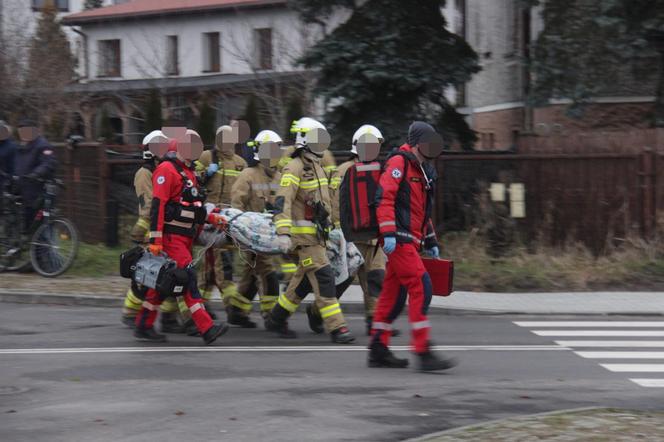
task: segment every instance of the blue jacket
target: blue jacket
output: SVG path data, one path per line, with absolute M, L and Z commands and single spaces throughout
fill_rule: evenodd
M 28 175 L 33 178 L 44 179 L 54 178 L 57 164 L 54 148 L 42 136 L 38 136 L 36 139 L 29 143 L 16 149 L 14 174 L 22 178 L 20 183 L 21 191 L 24 201 L 35 201 L 42 193 L 43 183 L 34 179 L 24 179 Z
M 15 142 L 10 138 L 0 141 L 0 171 L 13 176 L 14 172 L 15 152 L 17 147 Z

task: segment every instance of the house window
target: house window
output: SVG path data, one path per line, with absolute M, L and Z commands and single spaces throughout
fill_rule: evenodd
M 254 35 L 255 43 L 255 52 L 256 56 L 255 63 L 256 68 L 264 70 L 271 69 L 273 68 L 272 61 L 272 30 L 269 28 L 265 28 L 261 29 L 255 29 Z
M 56 7 L 58 11 L 65 12 L 69 12 L 69 0 L 55 0 L 53 3 Z M 31 0 L 31 5 L 33 10 L 36 11 L 43 9 L 47 2 L 47 0 Z
M 217 32 L 203 33 L 203 55 L 204 63 L 203 72 L 220 72 L 220 34 Z
M 178 36 L 174 35 L 166 36 L 166 75 L 179 75 L 178 45 Z
M 121 63 L 120 40 L 116 39 L 117 40 L 102 40 L 98 41 L 98 53 L 99 57 L 98 66 L 98 77 L 121 77 Z

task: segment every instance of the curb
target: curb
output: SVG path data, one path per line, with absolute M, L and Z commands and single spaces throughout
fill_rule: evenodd
M 105 296 L 92 293 L 66 294 L 52 294 L 16 291 L 9 292 L 0 290 L 0 302 L 30 304 L 42 304 L 72 306 L 109 307 L 120 308 L 123 304 L 124 297 L 116 296 Z M 664 312 L 569 312 L 547 312 L 505 311 L 482 309 L 469 309 L 446 307 L 431 305 L 429 310 L 437 315 L 474 316 L 480 315 L 491 316 L 590 316 L 597 317 L 620 316 L 635 316 L 658 317 L 664 316 Z M 342 302 L 344 312 L 358 314 L 364 314 L 364 303 L 357 301 Z M 223 303 L 216 298 L 211 304 L 217 308 L 223 310 Z
M 424 435 L 404 440 L 403 442 L 429 442 L 438 437 L 442 437 L 451 435 L 476 428 L 499 423 L 506 421 L 531 418 L 535 417 L 552 416 L 559 414 L 579 412 L 595 410 L 601 410 L 609 407 L 596 407 L 584 407 L 551 411 L 532 414 L 518 415 L 511 417 L 491 420 L 474 424 L 467 425 Z

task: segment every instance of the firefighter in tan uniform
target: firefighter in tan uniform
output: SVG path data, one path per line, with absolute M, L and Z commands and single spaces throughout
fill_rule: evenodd
M 370 241 L 355 241 L 355 245 L 364 258 L 364 264 L 359 268 L 357 276 L 363 293 L 367 328 L 367 334 L 370 334 L 376 302 L 382 288 L 385 273 L 386 259 L 384 252 L 377 244 L 377 239 Z M 339 209 L 338 191 L 340 184 L 349 168 L 362 159 L 368 161 L 373 161 L 377 156 L 378 152 L 372 153 L 369 158 L 360 158 L 358 151 L 358 142 L 363 134 L 371 134 L 382 144 L 384 140 L 382 133 L 373 125 L 363 125 L 353 134 L 351 150 L 351 158 L 339 166 L 336 175 L 337 181 L 335 198 L 337 214 Z M 392 336 L 400 334 L 398 330 L 392 329 Z
M 230 207 L 232 188 L 241 172 L 247 165 L 244 159 L 234 152 L 235 145 L 238 144 L 238 131 L 230 126 L 220 126 L 216 132 L 215 149 L 205 151 L 195 163 L 197 173 L 207 192 L 206 202 L 214 204 L 220 207 Z M 199 273 L 198 282 L 199 289 L 209 311 L 209 304 L 214 286 L 218 287 L 227 310 L 231 304 L 231 300 L 237 297 L 237 288 L 232 279 L 233 275 L 232 263 L 233 259 L 232 251 L 227 248 L 216 247 L 209 250 L 206 254 L 203 267 Z
M 274 218 L 281 248 L 284 253 L 290 252 L 297 261 L 297 269 L 285 292 L 280 295 L 277 303 L 266 320 L 266 328 L 277 333 L 282 337 L 295 338 L 295 333 L 288 328 L 287 320 L 297 309 L 303 298 L 296 294 L 296 289 L 306 277 L 314 290 L 315 300 L 326 328 L 335 343 L 351 343 L 355 339 L 349 331 L 340 306 L 336 297 L 333 271 L 326 256 L 325 240 L 332 223 L 330 218 L 332 209 L 327 176 L 320 163 L 324 151 L 329 145 L 329 135 L 322 124 L 315 120 L 306 117 L 295 122 L 291 130 L 296 134 L 296 145 L 292 160 L 284 167 L 275 203 L 276 209 Z
M 150 210 L 153 197 L 152 192 L 152 175 L 160 156 L 154 153 L 160 149 L 150 148 L 150 144 L 160 144 L 165 145 L 167 138 L 160 130 L 154 130 L 143 139 L 143 157 L 144 163 L 134 176 L 134 185 L 139 204 L 138 209 L 139 217 L 132 229 L 130 235 L 133 242 L 137 244 L 143 244 L 147 243 L 150 227 Z M 124 300 L 122 322 L 129 327 L 133 328 L 135 324 L 135 319 L 142 306 L 147 289 L 139 286 L 133 281 L 127 292 Z M 184 331 L 184 327 L 177 321 L 178 303 L 175 298 L 168 298 L 161 305 L 161 331 L 167 333 L 180 333 Z M 189 318 L 185 313 L 184 319 Z
M 280 174 L 277 170 L 277 163 L 280 157 L 282 139 L 274 131 L 264 130 L 257 135 L 254 141 L 249 143 L 254 148 L 255 156 L 247 168 L 243 170 L 233 186 L 231 207 L 244 211 L 259 212 L 273 211 L 277 191 L 279 187 Z M 228 316 L 229 323 L 247 328 L 255 328 L 256 324 L 248 317 L 252 307 L 252 301 L 257 291 L 260 297 L 260 306 L 261 314 L 264 319 L 272 309 L 277 301 L 279 294 L 279 280 L 272 256 L 246 251 L 241 251 L 240 268 L 240 280 L 238 284 L 238 295 L 231 299 Z
M 297 269 L 297 264 L 286 255 L 280 255 L 273 258 L 281 271 L 280 280 L 282 286 L 280 293 L 284 291 Z M 277 170 L 281 176 L 283 169 L 292 159 L 292 155 L 295 150 L 295 146 L 287 146 L 282 149 L 281 157 L 277 164 Z

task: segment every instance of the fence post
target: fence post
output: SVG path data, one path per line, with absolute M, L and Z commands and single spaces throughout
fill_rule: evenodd
M 641 192 L 642 222 L 642 227 L 644 238 L 651 238 L 654 232 L 656 212 L 655 201 L 655 192 L 654 153 L 651 148 L 645 148 L 640 157 L 640 168 L 639 172 Z
M 99 144 L 97 147 L 98 151 L 99 169 L 99 183 L 98 194 L 100 217 L 102 223 L 99 227 L 100 231 L 98 237 L 106 239 L 107 225 L 109 221 L 108 216 L 108 209 L 107 205 L 108 197 L 108 168 L 106 156 L 106 149 L 105 144 Z

